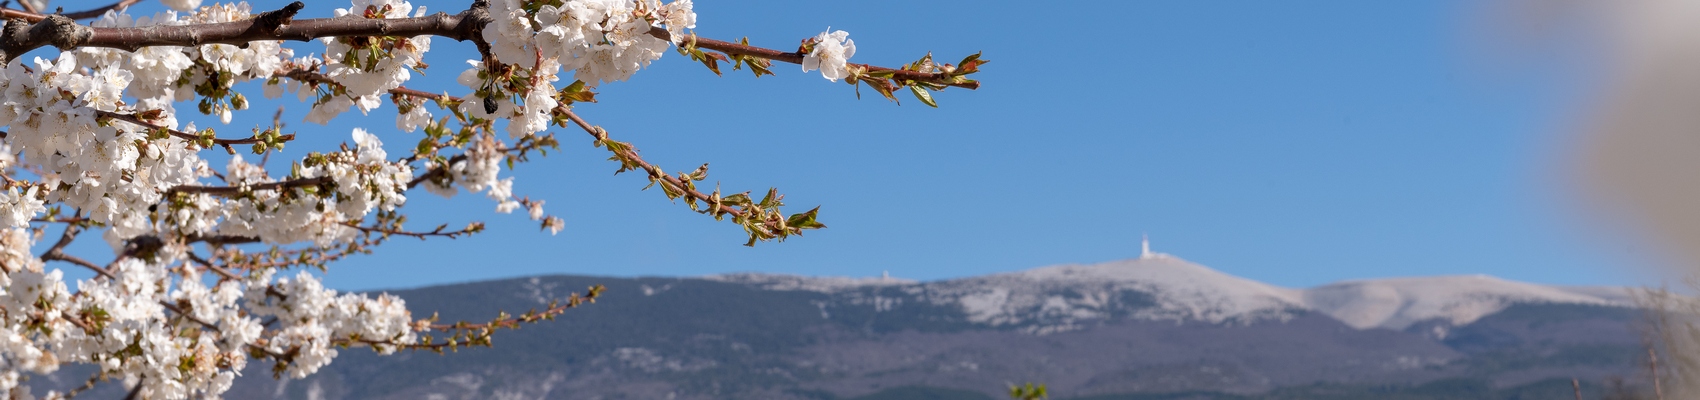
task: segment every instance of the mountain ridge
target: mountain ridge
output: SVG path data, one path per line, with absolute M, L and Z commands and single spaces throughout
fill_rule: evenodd
M 768 290 L 801 290 L 832 294 L 869 288 L 922 288 L 907 290 L 937 305 L 955 304 L 963 307 L 973 321 L 994 326 L 1023 323 L 1023 315 L 1038 307 L 1042 314 L 1087 319 L 1104 316 L 1103 302 L 1114 291 L 1139 291 L 1153 294 L 1158 308 L 1136 316 L 1144 319 L 1219 323 L 1288 318 L 1297 310 L 1320 312 L 1357 329 L 1377 328 L 1403 330 L 1427 321 L 1442 320 L 1451 325 L 1467 324 L 1516 304 L 1567 304 L 1633 307 L 1629 288 L 1600 286 L 1564 287 L 1513 281 L 1481 274 L 1346 280 L 1302 289 L 1277 286 L 1231 275 L 1160 252 L 1139 258 L 1090 264 L 1062 264 L 1019 271 L 921 282 L 892 278 L 815 277 L 785 274 L 741 273 L 705 276 L 701 279 L 753 285 Z M 1078 288 L 1097 285 L 1097 290 L 1076 290 L 1075 297 L 1050 294 L 1057 286 Z M 1035 333 L 1056 331 L 1059 327 L 1034 328 Z

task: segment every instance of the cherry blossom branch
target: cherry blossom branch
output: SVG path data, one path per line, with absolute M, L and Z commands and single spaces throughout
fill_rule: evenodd
M 685 187 L 682 181 L 663 172 L 659 168 L 645 161 L 632 150 L 623 151 L 631 162 L 651 175 L 651 179 L 658 179 L 671 186 L 681 188 Z M 551 111 L 566 117 L 599 141 L 608 139 L 606 131 L 590 124 L 571 110 L 569 106 L 561 105 Z M 434 100 L 462 101 L 458 97 L 421 91 L 404 87 L 399 87 L 388 91 L 392 94 Z M 282 74 L 287 77 L 312 83 L 335 83 L 323 75 L 301 70 L 294 70 Z M 684 194 L 697 200 L 707 202 L 718 202 L 719 198 L 689 188 Z M 736 207 L 728 207 L 721 211 L 735 217 L 744 217 L 749 214 Z M 410 188 L 427 179 L 430 173 L 426 173 L 410 182 Z M 448 164 L 465 158 L 464 154 L 449 158 Z
M 209 323 L 185 312 L 183 309 L 172 303 L 163 300 L 158 302 L 162 307 L 176 314 L 183 319 L 201 326 L 206 329 L 215 332 L 220 332 L 216 324 Z M 268 349 L 262 346 L 251 343 L 244 343 L 244 346 L 253 349 L 258 350 L 276 359 L 281 360 L 289 355 L 276 352 Z
M 264 40 L 308 41 L 326 37 L 365 36 L 439 36 L 461 41 L 471 40 L 479 43 L 483 53 L 481 30 L 493 21 L 487 10 L 488 2 L 477 0 L 466 10 L 453 15 L 441 13 L 420 17 L 385 19 L 347 18 L 323 18 L 296 20 L 292 18 L 306 6 L 298 0 L 280 9 L 262 13 L 252 19 L 232 22 L 138 27 L 91 27 L 75 23 L 76 15 L 44 15 L 13 10 L 0 10 L 4 17 L 29 21 L 31 25 L 7 23 L 0 45 L 0 61 L 36 48 L 50 45 L 65 50 L 81 47 L 102 47 L 132 51 L 151 46 L 191 46 L 207 44 L 241 44 Z M 697 37 L 693 34 L 688 40 L 691 47 L 796 64 L 803 63 L 804 53 L 787 52 L 725 41 Z M 936 85 L 977 89 L 980 83 L 973 81 L 959 81 L 947 73 L 928 72 L 851 63 L 871 74 L 888 74 L 895 79 L 930 83 Z M 650 35 L 671 41 L 671 35 L 665 28 L 654 27 Z
M 697 37 L 694 34 L 675 43 L 688 44 L 693 41 L 695 47 L 728 53 L 755 57 L 794 64 L 802 64 L 806 54 L 798 52 L 787 52 L 726 41 Z M 928 82 L 974 90 L 979 88 L 980 84 L 976 81 L 964 82 L 952 82 L 948 73 L 933 73 L 876 66 L 867 64 L 849 63 L 849 65 L 864 68 L 870 72 L 889 72 L 897 79 Z M 665 40 L 672 40 L 671 35 L 666 28 L 654 27 L 650 30 L 649 35 Z
M 784 238 L 807 229 L 816 229 L 826 227 L 815 220 L 819 208 L 787 217 L 777 211 L 783 197 L 772 188 L 760 202 L 753 201 L 747 192 L 723 197 L 717 188 L 711 195 L 695 189 L 695 181 L 706 178 L 706 164 L 689 174 L 682 173 L 677 177 L 667 174 L 660 168 L 644 160 L 630 144 L 609 139 L 606 130 L 590 124 L 564 104 L 551 110 L 553 114 L 565 117 L 595 138 L 597 147 L 605 147 L 616 155 L 612 159 L 622 163 L 618 172 L 640 169 L 645 172 L 652 184 L 660 184 L 669 198 L 684 197 L 693 210 L 710 215 L 718 219 L 729 216 L 744 227 L 750 238 L 745 246 L 753 246 L 757 241 Z M 399 86 L 389 92 L 393 95 L 408 96 L 433 100 L 463 101 L 457 97 L 420 91 Z M 434 176 L 444 173 L 454 162 L 466 157 L 462 154 L 451 158 L 440 166 L 417 177 L 408 184 L 411 188 Z M 297 70 L 282 73 L 283 76 L 312 83 L 325 83 L 331 80 L 315 73 Z M 701 202 L 707 206 L 699 211 L 697 202 Z
M 406 36 L 433 35 L 464 41 L 477 37 L 482 28 L 492 21 L 486 10 L 488 3 L 478 0 L 468 9 L 456 15 L 441 13 L 421 17 L 392 19 L 326 18 L 296 20 L 292 18 L 306 6 L 298 0 L 280 9 L 262 13 L 252 19 L 232 22 L 138 27 L 93 27 L 77 24 L 74 19 L 63 15 L 45 15 L 28 26 L 7 23 L 4 41 L 0 45 L 0 52 L 9 57 L 49 45 L 65 50 L 83 47 L 102 47 L 132 51 L 151 46 L 191 46 L 207 44 L 240 44 L 264 40 L 308 41 L 325 37 L 356 36 Z M 28 20 L 28 16 L 11 11 L 6 17 Z
M 373 340 L 361 338 L 340 338 L 332 343 L 345 346 L 357 343 L 378 346 L 391 346 L 413 350 L 428 350 L 440 353 L 444 350 L 457 351 L 459 347 L 482 346 L 491 347 L 491 338 L 496 330 L 503 328 L 512 329 L 519 329 L 523 324 L 551 320 L 571 309 L 579 307 L 586 303 L 593 303 L 606 289 L 601 285 L 590 286 L 585 295 L 573 293 L 563 302 L 558 300 L 552 301 L 544 311 L 531 310 L 519 316 L 510 316 L 504 312 L 499 314 L 497 318 L 489 322 L 475 324 L 462 321 L 452 324 L 425 324 L 436 319 L 436 316 L 419 322 L 418 331 L 442 331 L 452 333 L 449 337 L 440 341 L 427 334 L 422 337 L 419 343 L 397 343 L 390 341 Z

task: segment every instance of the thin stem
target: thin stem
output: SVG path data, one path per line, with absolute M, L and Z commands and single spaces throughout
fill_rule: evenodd
M 195 134 L 171 129 L 145 121 L 133 114 L 129 114 L 103 111 L 97 111 L 98 117 L 118 120 L 138 125 L 152 130 L 162 130 L 171 135 L 193 142 L 199 141 L 200 137 Z M 241 139 L 213 139 L 212 143 L 216 145 L 228 146 L 237 145 L 248 145 L 265 142 L 258 137 Z M 295 139 L 295 134 L 287 134 L 280 137 L 280 141 L 290 141 Z
M 96 373 L 81 385 L 66 392 L 60 399 L 69 399 L 73 398 L 82 392 L 92 389 L 97 384 L 106 378 L 105 372 L 101 371 Z
M 428 232 L 418 232 L 372 226 L 366 226 L 348 222 L 343 222 L 342 225 L 354 228 L 366 233 L 373 233 L 388 236 L 392 235 L 413 237 L 424 240 L 432 236 L 439 236 L 454 239 L 460 236 L 472 234 L 483 228 L 482 223 L 477 223 L 467 228 L 453 231 L 443 232 L 440 228 L 436 230 Z

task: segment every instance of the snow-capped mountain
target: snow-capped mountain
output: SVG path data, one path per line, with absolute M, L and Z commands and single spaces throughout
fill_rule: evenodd
M 1357 329 L 1381 328 L 1401 331 L 1426 321 L 1452 326 L 1464 325 L 1517 304 L 1557 304 L 1631 306 L 1627 289 L 1603 287 L 1558 287 L 1511 281 L 1484 275 L 1448 276 L 1347 281 L 1305 289 L 1285 288 L 1230 275 L 1168 254 L 1148 253 L 1139 258 L 1088 265 L 1058 265 L 1017 272 L 931 282 L 919 282 L 889 278 L 821 278 L 790 275 L 744 274 L 711 276 L 707 279 L 753 285 L 770 290 L 804 290 L 831 294 L 845 305 L 876 304 L 876 312 L 915 303 L 959 308 L 969 322 L 992 326 L 1017 326 L 1028 332 L 1041 334 L 1073 330 L 1092 322 L 1120 315 L 1141 320 L 1198 321 L 1213 323 L 1242 323 L 1272 319 L 1287 319 L 1300 312 L 1320 312 Z M 824 313 L 830 313 L 831 304 L 820 304 Z M 1443 328 L 1434 333 L 1445 336 Z
M 1643 370 L 1644 343 L 1635 326 L 1642 314 L 1619 288 L 1542 286 L 1479 276 L 1383 279 L 1343 282 L 1312 288 L 1286 288 L 1237 277 L 1171 256 L 1147 252 L 1142 258 L 1087 265 L 1065 265 L 968 278 L 921 282 L 884 277 L 842 278 L 738 273 L 703 278 L 542 276 L 394 291 L 415 315 L 439 315 L 445 320 L 487 320 L 497 309 L 513 312 L 535 308 L 589 285 L 606 285 L 603 296 L 554 320 L 498 332 L 494 348 L 465 348 L 450 357 L 414 352 L 380 357 L 369 351 L 346 350 L 327 369 L 304 379 L 273 380 L 269 363 L 251 363 L 230 398 L 348 399 L 619 398 L 656 399 L 894 400 L 898 399 L 985 400 L 1001 398 L 1008 382 L 1044 382 L 1058 400 L 1145 398 L 1194 399 L 1489 399 L 1570 398 L 1577 378 L 1587 398 L 1607 398 L 1601 388 Z M 67 369 L 33 381 L 65 391 L 84 382 L 93 370 Z M 122 398 L 126 386 L 106 383 L 85 397 Z

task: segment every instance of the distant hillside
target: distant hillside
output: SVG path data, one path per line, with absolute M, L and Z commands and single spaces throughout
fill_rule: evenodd
M 609 289 L 597 304 L 573 311 L 556 321 L 500 333 L 493 349 L 469 349 L 446 357 L 424 352 L 379 358 L 364 349 L 347 349 L 327 370 L 301 381 L 272 381 L 263 364 L 252 367 L 229 398 L 350 399 L 995 399 L 1008 382 L 1047 382 L 1056 399 L 1350 399 L 1553 398 L 1549 393 L 1568 394 L 1570 377 L 1582 379 L 1591 394 L 1610 376 L 1638 380 L 1640 340 L 1631 325 L 1640 312 L 1625 306 L 1621 290 L 1556 288 L 1476 276 L 1353 281 L 1308 289 L 1281 288 L 1224 274 L 1174 257 L 1155 255 L 1139 259 L 1095 265 L 1049 267 L 1014 273 L 932 282 L 746 274 L 693 278 L 622 278 L 554 276 L 451 285 L 398 291 L 417 316 L 439 311 L 445 319 L 488 319 L 498 310 L 522 312 L 596 283 Z M 88 375 L 67 370 L 60 381 L 70 385 Z

